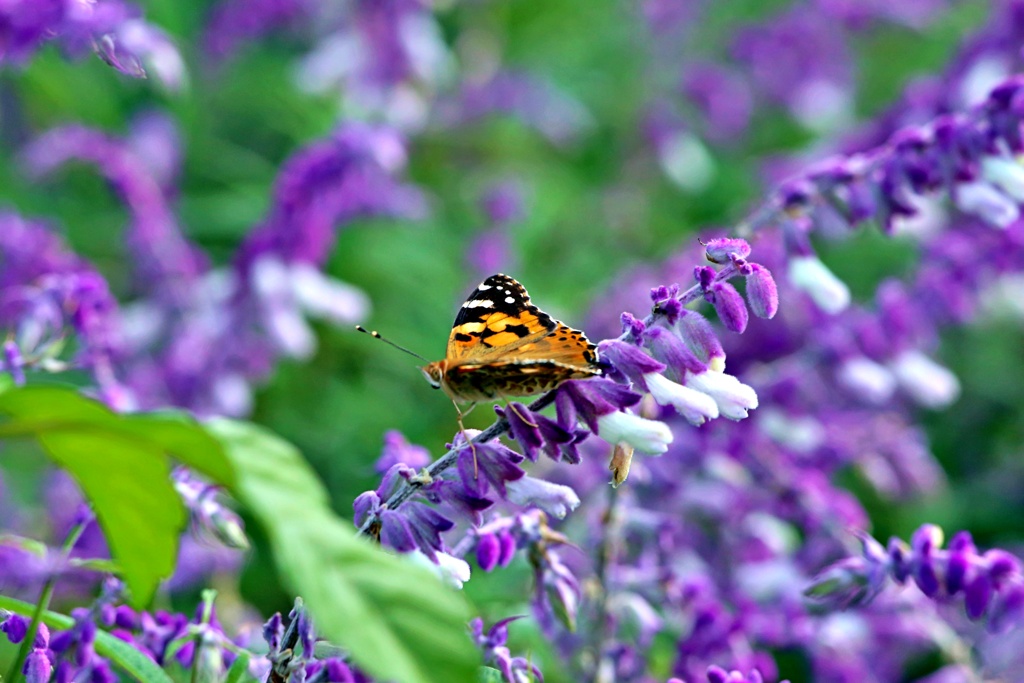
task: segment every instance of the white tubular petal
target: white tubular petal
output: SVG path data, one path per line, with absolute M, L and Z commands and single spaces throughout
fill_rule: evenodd
M 663 422 L 647 419 L 628 413 L 618 411 L 598 417 L 598 433 L 600 437 L 611 444 L 615 444 L 623 442 L 628 444 L 636 450 L 652 455 L 659 455 L 664 453 L 673 439 L 672 431 Z
M 716 402 L 721 415 L 729 419 L 738 420 L 746 418 L 749 410 L 757 408 L 758 404 L 758 398 L 753 388 L 740 382 L 736 377 L 723 373 L 709 371 L 697 374 L 687 374 L 686 385 L 691 388 L 708 395 Z
M 575 491 L 569 487 L 526 476 L 516 480 L 507 482 L 506 486 L 509 500 L 520 505 L 534 505 L 548 514 L 561 519 L 565 517 L 567 513 L 579 506 L 580 500 Z
M 960 382 L 953 373 L 918 350 L 903 351 L 889 364 L 900 385 L 911 397 L 917 403 L 928 408 L 937 409 L 943 408 L 951 404 L 960 396 Z
M 888 401 L 892 396 L 896 388 L 897 381 L 892 372 L 886 367 L 865 357 L 861 356 L 846 359 L 837 369 L 837 380 L 845 388 L 866 402 L 878 405 Z
M 789 259 L 789 277 L 794 286 L 806 292 L 819 307 L 826 312 L 833 314 L 839 313 L 849 305 L 851 297 L 848 287 L 840 280 L 815 256 L 794 256 Z
M 644 380 L 651 394 L 657 403 L 664 406 L 670 405 L 691 424 L 698 426 L 710 419 L 716 419 L 719 415 L 719 409 L 715 401 L 711 396 L 672 381 L 657 373 L 649 373 L 644 375 Z

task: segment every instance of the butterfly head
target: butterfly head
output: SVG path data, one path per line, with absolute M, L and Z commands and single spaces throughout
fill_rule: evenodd
M 443 379 L 447 364 L 447 360 L 443 360 L 430 363 L 420 368 L 428 382 L 433 388 L 438 389 L 442 388 Z

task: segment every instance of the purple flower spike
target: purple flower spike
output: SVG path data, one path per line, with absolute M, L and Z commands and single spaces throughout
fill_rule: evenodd
M 748 321 L 748 312 L 743 298 L 732 285 L 727 282 L 716 282 L 706 291 L 705 297 L 714 307 L 720 319 L 727 329 L 741 334 L 746 328 Z
M 52 673 L 53 665 L 50 658 L 47 653 L 46 649 L 35 648 L 31 650 L 24 663 L 22 671 L 25 677 L 25 683 L 48 683 Z
M 751 273 L 746 277 L 747 299 L 751 309 L 757 318 L 772 319 L 778 311 L 778 293 L 775 281 L 768 269 L 758 264 L 751 264 Z

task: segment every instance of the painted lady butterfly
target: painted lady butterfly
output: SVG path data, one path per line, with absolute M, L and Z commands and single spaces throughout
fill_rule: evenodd
M 455 320 L 448 342 L 445 359 L 424 365 L 422 371 L 433 387 L 443 389 L 454 401 L 473 403 L 511 397 L 531 396 L 553 389 L 566 380 L 590 377 L 601 373 L 595 345 L 580 331 L 571 328 L 532 305 L 524 287 L 514 279 L 502 274 L 495 274 L 483 281 L 463 304 Z

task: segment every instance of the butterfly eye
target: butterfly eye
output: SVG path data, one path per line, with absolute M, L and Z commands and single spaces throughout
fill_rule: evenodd
M 437 365 L 432 363 L 432 364 L 422 367 L 421 370 L 430 385 L 435 389 L 441 389 L 441 376 L 442 374 L 440 369 Z

